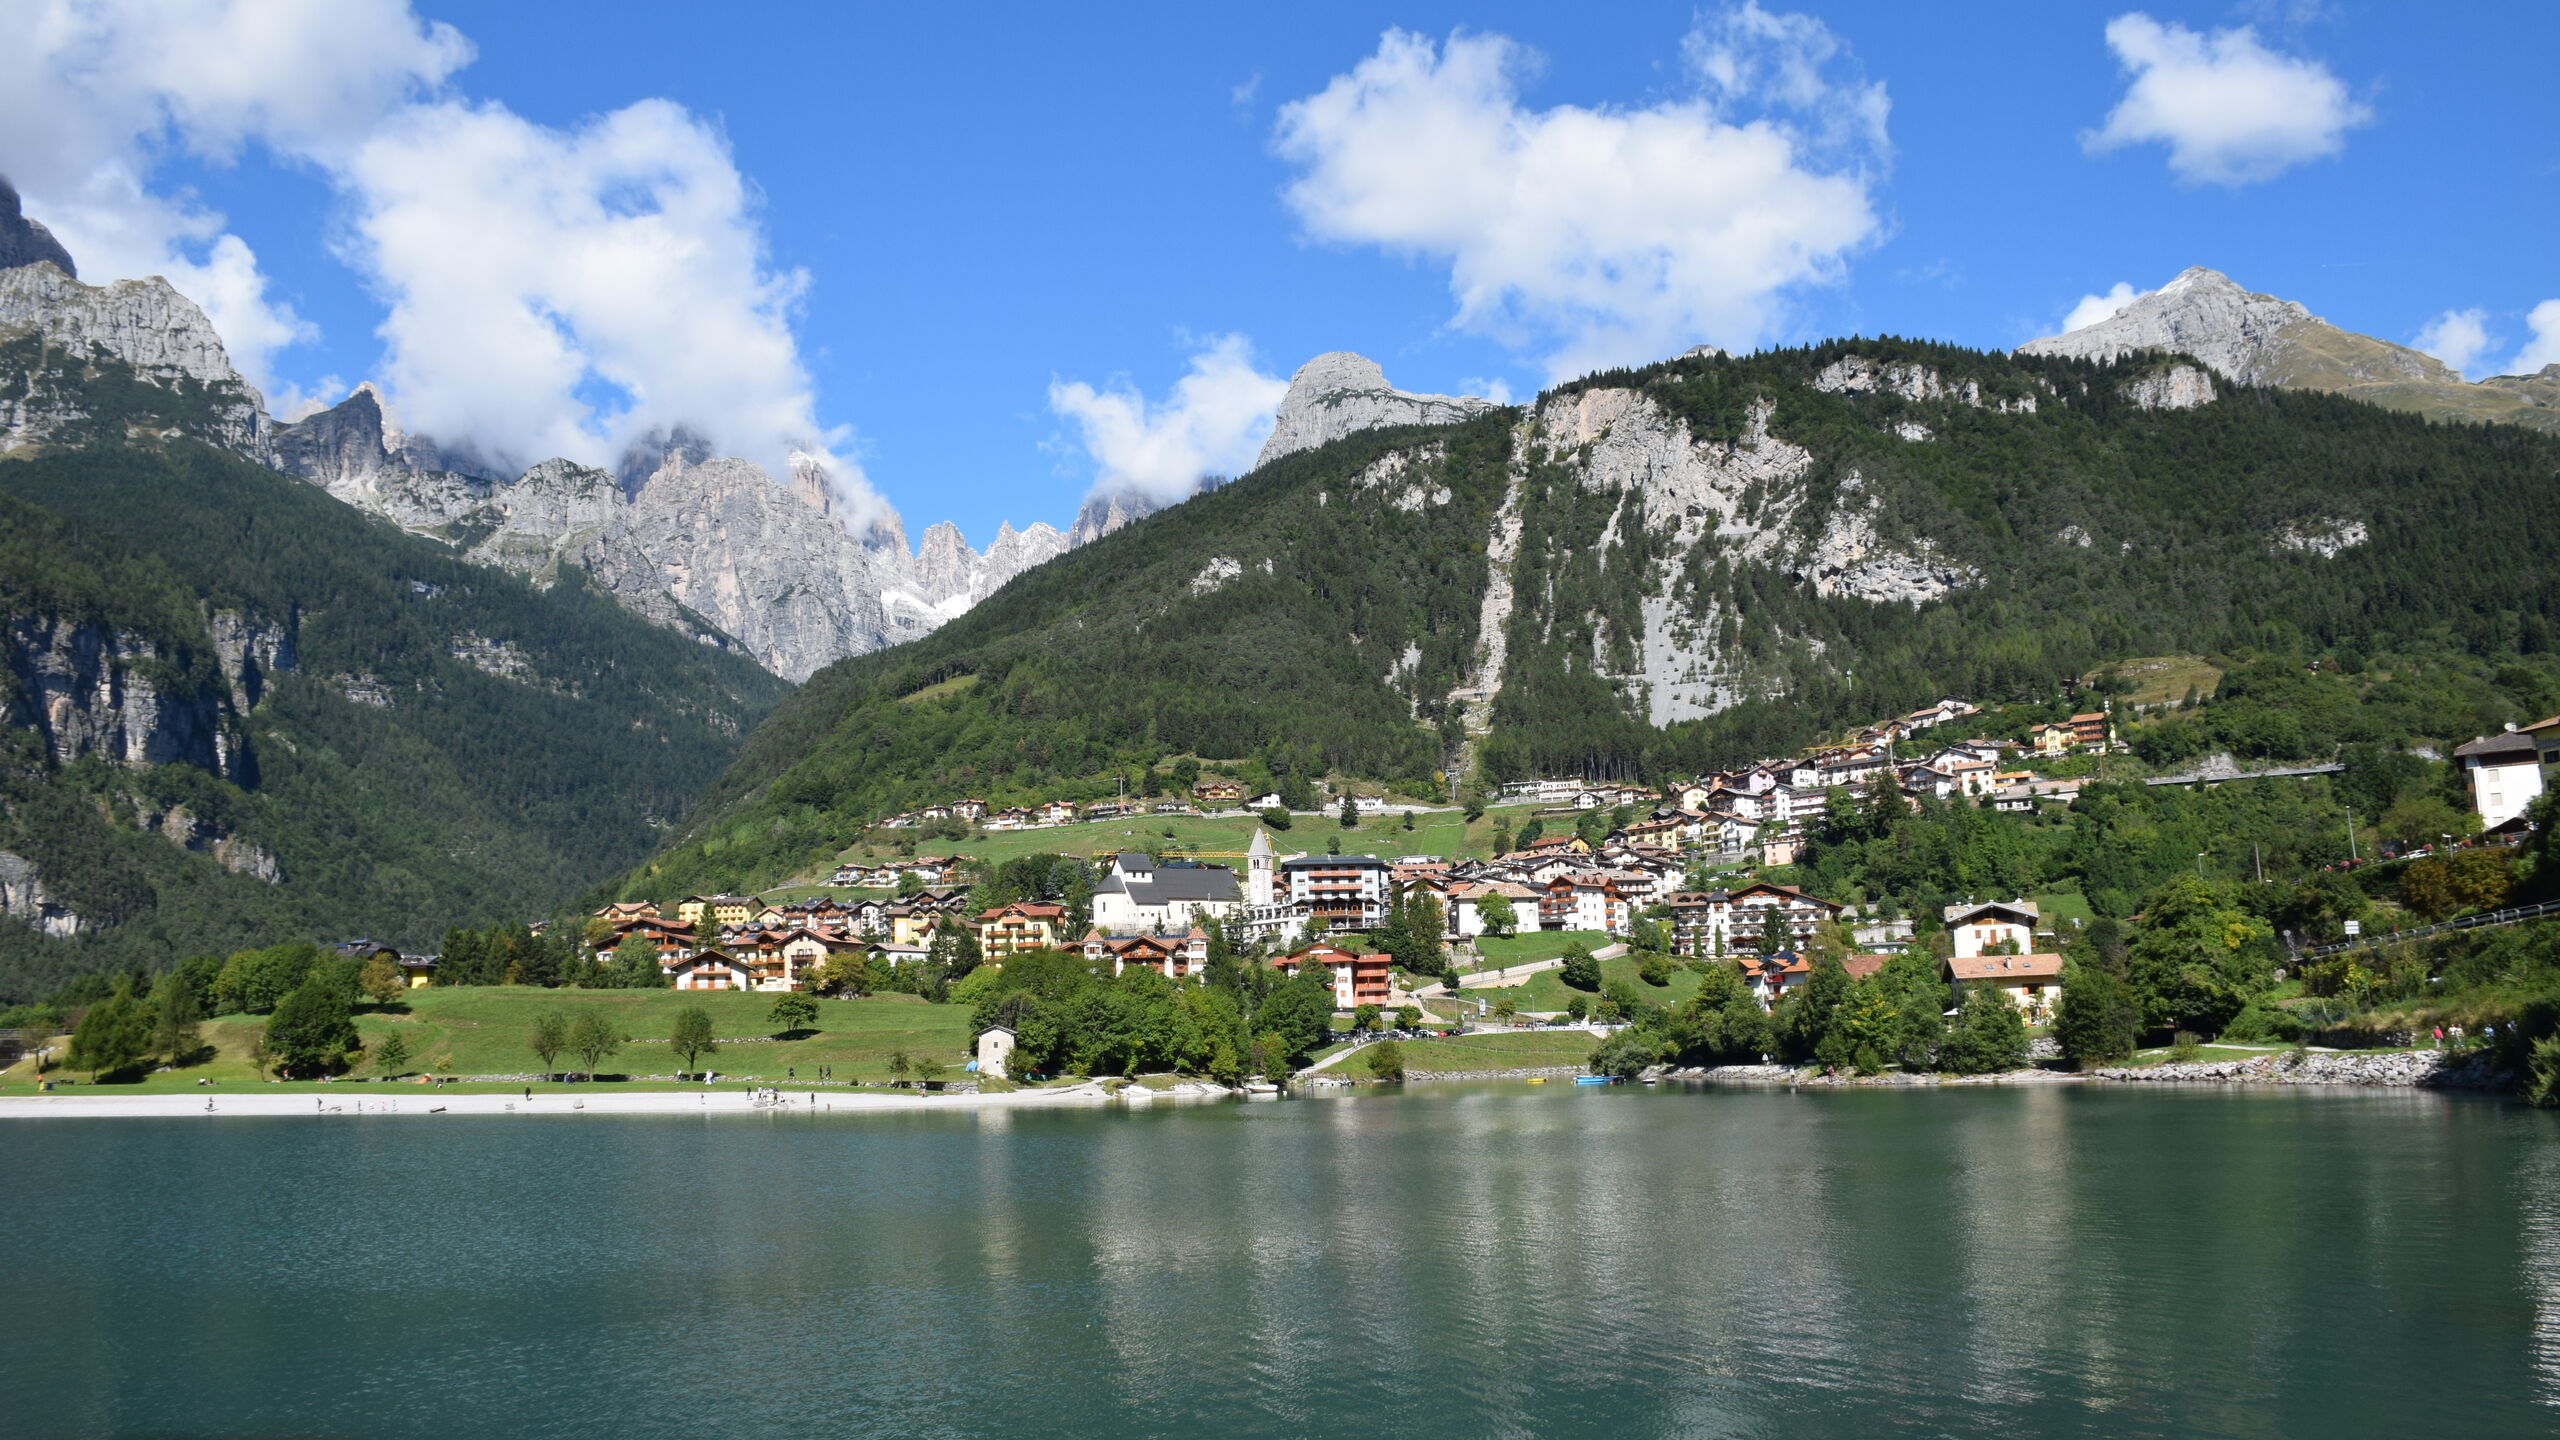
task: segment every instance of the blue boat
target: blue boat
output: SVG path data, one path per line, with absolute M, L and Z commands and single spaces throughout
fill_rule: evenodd
M 1575 1077 L 1575 1085 L 1603 1085 L 1611 1083 L 1610 1077 L 1593 1075 Z

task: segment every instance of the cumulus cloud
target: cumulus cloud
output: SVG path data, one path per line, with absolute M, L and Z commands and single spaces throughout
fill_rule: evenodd
M 2531 337 L 2501 373 L 2524 375 L 2533 374 L 2548 366 L 2560 363 L 2560 299 L 2550 299 L 2537 304 L 2526 316 Z
M 25 198 L 92 280 L 162 275 L 205 309 L 243 373 L 264 391 L 278 392 L 273 357 L 312 332 L 271 290 L 252 250 L 220 215 L 181 195 L 156 194 L 149 183 L 158 158 L 172 152 L 226 163 L 255 141 L 288 158 L 326 162 L 393 108 L 437 85 L 472 56 L 470 44 L 449 26 L 421 22 L 398 0 L 26 0 L 0 9 L 0 155 Z
M 2413 347 L 2442 361 L 2454 369 L 2468 375 L 2478 374 L 2477 366 L 2497 342 L 2487 329 L 2487 312 L 2479 308 L 2448 310 L 2420 331 L 2412 342 Z
M 2128 283 L 2119 281 L 2108 291 L 2102 294 L 2084 294 L 2064 318 L 2058 333 L 2067 333 L 2111 318 L 2147 292 L 2137 290 Z
M 2189 182 L 2236 186 L 2267 180 L 2300 163 L 2335 155 L 2343 149 L 2346 132 L 2370 122 L 2372 115 L 2320 61 L 2283 55 L 2263 45 L 2249 27 L 2201 33 L 2135 11 L 2108 23 L 2105 37 L 2131 83 L 2100 129 L 2083 135 L 2084 146 L 2095 153 L 2154 141 L 2168 146 L 2170 169 Z
M 804 275 L 767 269 L 752 196 L 718 133 L 674 103 L 650 99 L 564 130 L 534 124 L 498 106 L 449 102 L 411 107 L 390 118 L 349 157 L 343 173 L 355 211 L 344 250 L 386 301 L 384 378 L 406 425 L 436 437 L 468 437 L 516 466 L 556 454 L 605 464 L 653 433 L 685 427 L 781 476 L 794 449 L 818 453 L 836 438 L 816 424 L 814 398 L 787 320 Z M 870 500 L 848 462 L 829 464 L 861 523 Z
M 1456 33 L 1443 45 L 1400 29 L 1384 34 L 1376 51 L 1316 94 L 1282 107 L 1275 137 L 1276 152 L 1300 170 L 1284 194 L 1310 239 L 1376 247 L 1448 266 L 1457 326 L 1539 354 L 1552 377 L 1665 357 L 1701 341 L 1746 350 L 1780 328 L 1787 290 L 1837 279 L 1847 256 L 1879 234 L 1871 193 L 1885 161 L 1886 92 L 1852 73 L 1838 43 L 1818 21 L 1744 5 L 1697 24 L 1682 46 L 1695 94 L 1639 108 L 1525 107 L 1519 93 L 1538 56 L 1501 35 Z
M 1213 338 L 1197 352 L 1167 398 L 1151 405 L 1142 393 L 1122 378 L 1098 388 L 1081 381 L 1052 381 L 1048 397 L 1051 410 L 1071 423 L 1095 468 L 1094 495 L 1135 491 L 1164 506 L 1193 495 L 1204 475 L 1239 475 L 1254 462 L 1289 382 L 1255 367 L 1248 338 L 1233 334 Z
M 314 401 L 275 378 L 275 353 L 312 333 L 271 291 L 250 247 L 217 214 L 153 186 L 155 162 L 172 151 L 225 163 L 254 150 L 319 173 L 341 194 L 349 219 L 339 249 L 385 303 L 383 381 L 408 427 L 517 465 L 556 455 L 610 465 L 636 440 L 682 427 L 785 477 L 793 452 L 807 452 L 830 472 L 856 526 L 876 516 L 878 502 L 841 449 L 843 432 L 821 426 L 788 319 L 806 276 L 767 264 L 754 197 L 715 128 L 670 102 L 652 99 L 561 129 L 454 96 L 445 82 L 472 58 L 471 44 L 449 26 L 421 21 L 403 0 L 30 0 L 0 9 L 0 148 L 33 213 L 57 232 L 91 281 L 159 273 L 206 308 L 237 364 L 288 415 Z

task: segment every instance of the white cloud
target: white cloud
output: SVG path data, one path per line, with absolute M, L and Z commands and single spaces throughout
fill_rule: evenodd
M 2156 141 L 2168 146 L 2170 168 L 2188 182 L 2237 186 L 2271 178 L 2297 164 L 2338 154 L 2348 130 L 2370 123 L 2372 115 L 2320 61 L 2287 56 L 2266 48 L 2248 26 L 2203 34 L 2135 12 L 2120 16 L 2106 26 L 2105 39 L 2132 80 L 2102 128 L 2083 136 L 2084 146 L 2094 152 Z
M 1269 433 L 1275 410 L 1289 387 L 1286 379 L 1261 372 L 1252 363 L 1250 342 L 1243 335 L 1214 336 L 1193 358 L 1167 399 L 1151 406 L 1141 392 L 1122 379 L 1099 389 L 1080 381 L 1052 381 L 1048 395 L 1051 411 L 1071 421 L 1096 470 L 1092 493 L 1105 494 L 1134 490 L 1163 506 L 1190 497 L 1206 474 L 1239 475 L 1250 466 Z
M 326 161 L 389 109 L 439 83 L 471 57 L 470 45 L 447 25 L 421 23 L 400 0 L 24 0 L 0 9 L 0 159 L 35 213 L 63 242 L 90 281 L 161 274 L 206 310 L 242 373 L 263 390 L 275 391 L 274 355 L 312 332 L 285 303 L 270 295 L 253 251 L 223 220 L 186 197 L 153 193 L 149 181 L 157 157 L 173 151 L 225 163 L 254 141 L 290 158 Z
M 1519 82 L 1537 63 L 1534 53 L 1497 34 L 1455 34 L 1443 46 L 1406 31 L 1388 31 L 1374 53 L 1318 93 L 1282 107 L 1274 145 L 1300 172 L 1285 195 L 1311 239 L 1368 245 L 1448 265 L 1457 325 L 1539 353 L 1552 377 L 1663 358 L 1701 341 L 1746 350 L 1780 329 L 1785 291 L 1838 278 L 1846 256 L 1879 233 L 1871 192 L 1884 161 L 1884 87 L 1823 78 L 1840 47 L 1819 22 L 1744 6 L 1698 24 L 1683 47 L 1699 93 L 1639 109 L 1522 106 Z
M 2560 299 L 2550 299 L 2537 304 L 2527 315 L 2531 337 L 2501 373 L 2523 375 L 2533 374 L 2548 366 L 2560 363 Z
M 0 153 L 34 214 L 59 234 L 90 281 L 159 273 L 206 308 L 237 364 L 287 414 L 314 399 L 275 379 L 275 353 L 312 332 L 270 289 L 248 245 L 192 200 L 153 189 L 154 161 L 173 150 L 224 163 L 253 150 L 315 170 L 337 188 L 352 214 L 339 248 L 387 305 L 383 380 L 406 424 L 441 441 L 523 464 L 555 455 L 610 464 L 638 437 L 683 426 L 783 477 L 794 449 L 821 455 L 858 527 L 879 505 L 852 464 L 830 453 L 843 433 L 822 427 L 787 319 L 806 277 L 768 267 L 753 197 L 716 129 L 668 101 L 645 101 L 562 130 L 534 124 L 495 104 L 467 104 L 442 89 L 473 51 L 452 27 L 421 21 L 399 0 L 25 0 L 0 9 Z
M 356 211 L 344 250 L 386 302 L 384 379 L 406 425 L 438 438 L 466 437 L 518 466 L 555 454 L 605 464 L 651 433 L 685 427 L 783 477 L 793 450 L 819 451 L 836 438 L 816 423 L 814 397 L 788 325 L 788 310 L 806 277 L 767 269 L 751 194 L 719 134 L 672 102 L 650 99 L 564 130 L 534 124 L 498 106 L 445 103 L 412 107 L 392 117 L 350 155 L 343 175 Z M 828 458 L 858 526 L 875 503 L 848 462 Z
M 2105 294 L 2085 294 L 2073 307 L 2062 322 L 2059 333 L 2066 333 L 2109 319 L 2147 292 L 2137 290 L 2128 283 L 2119 281 Z
M 1515 403 L 1514 394 L 1507 380 L 1498 377 L 1468 377 L 1460 379 L 1459 388 L 1461 394 L 1477 396 L 1499 405 L 1507 406 Z
M 2413 347 L 2440 360 L 2457 371 L 2473 375 L 2479 363 L 2496 342 L 2487 330 L 2485 309 L 2474 308 L 2465 310 L 2448 310 L 2423 329 L 2412 342 Z

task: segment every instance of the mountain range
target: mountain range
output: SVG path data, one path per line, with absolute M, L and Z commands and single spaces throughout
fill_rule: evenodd
M 878 816 L 935 800 L 1097 796 L 1185 754 L 1273 785 L 1337 777 L 1429 796 L 1541 773 L 1628 778 L 1721 765 L 1940 696 L 2041 696 L 2108 659 L 2181 650 L 2552 649 L 2560 498 L 2554 373 L 2469 383 L 2438 363 L 2196 269 L 2098 323 L 2006 353 L 1867 338 L 1735 357 L 1710 348 L 1559 385 L 1521 405 L 1396 390 L 1372 360 L 1332 351 L 1296 372 L 1253 470 L 1160 511 L 1138 493 L 1095 495 L 1068 527 L 1005 528 L 983 553 L 940 524 L 911 549 L 896 517 L 848 531 L 815 471 L 775 478 L 676 432 L 606 468 L 553 459 L 509 474 L 463 444 L 407 431 L 374 386 L 291 422 L 271 417 L 198 308 L 160 279 L 83 284 L 67 252 L 0 194 L 0 590 L 10 628 L 0 754 L 0 914 L 0 1000 L 29 993 L 37 977 L 279 936 L 365 929 L 412 944 L 454 922 L 546 913 L 620 872 L 645 893 L 764 883 L 813 870 Z
M 2510 424 L 2442 424 L 2336 393 L 2252 384 L 2240 358 L 2191 329 L 2177 351 L 2110 345 L 2099 355 L 1985 352 L 1910 340 L 1854 339 L 1735 357 L 1708 350 L 1558 385 L 1526 405 L 1433 413 L 1426 396 L 1364 413 L 1330 401 L 1339 357 L 1310 386 L 1308 422 L 1336 424 L 1240 478 L 1034 569 L 929 637 L 827 668 L 785 699 L 675 837 L 628 885 L 647 895 L 774 882 L 819 871 L 881 815 L 971 796 L 1002 805 L 1142 792 L 1179 758 L 1226 766 L 1252 787 L 1342 779 L 1426 798 L 1537 775 L 1641 780 L 1741 763 L 1955 694 L 1979 700 L 2048 699 L 2107 661 L 2163 653 L 2352 654 L 2448 646 L 2492 656 L 2560 646 L 2560 439 Z
M 404 431 L 380 392 L 368 382 L 335 406 L 286 423 L 268 417 L 261 397 L 230 365 L 220 337 L 195 305 L 160 278 L 82 285 L 71 258 L 42 226 L 20 214 L 17 194 L 0 181 L 0 332 L 37 337 L 44 352 L 120 360 L 146 383 L 203 387 L 222 400 L 196 437 L 311 482 L 345 503 L 452 546 L 465 557 L 547 581 L 575 567 L 639 615 L 710 644 L 738 649 L 786 680 L 799 681 L 829 662 L 927 634 L 1025 570 L 1150 511 L 1154 504 L 1134 492 L 1094 496 L 1065 531 L 1038 521 L 1019 531 L 1007 524 L 981 553 L 947 522 L 928 528 L 912 550 L 900 517 L 886 510 L 853 533 L 835 513 L 823 476 L 811 468 L 778 481 L 755 464 L 715 455 L 699 437 L 681 431 L 627 455 L 610 471 L 554 457 L 516 473 L 492 468 L 474 448 Z M 18 393 L 0 417 L 0 449 L 60 441 L 80 425 L 79 397 L 13 368 L 0 385 Z

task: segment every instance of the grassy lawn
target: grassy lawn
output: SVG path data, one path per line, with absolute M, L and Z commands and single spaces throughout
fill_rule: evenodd
M 1612 984 L 1622 982 L 1651 1004 L 1670 1006 L 1686 999 L 1697 990 L 1700 978 L 1695 972 L 1675 964 L 1668 985 L 1659 988 L 1644 983 L 1638 973 L 1638 961 L 1623 957 L 1601 962 L 1605 991 Z M 1558 969 L 1535 972 L 1522 985 L 1461 992 L 1470 999 L 1480 997 L 1490 1002 L 1506 995 L 1514 999 L 1522 1011 L 1543 1013 L 1563 1011 L 1575 992 L 1562 984 Z
M 2148 705 L 2180 701 L 2191 686 L 2203 695 L 2211 695 L 2220 683 L 2222 672 L 2202 659 L 2190 656 L 2164 656 L 2133 659 L 2099 669 L 2113 669 L 2134 688 L 2121 699 L 2128 704 Z M 2093 671 L 2083 680 L 2093 683 L 2100 671 Z
M 1215 863 L 1240 863 L 1261 820 L 1254 816 L 1210 818 L 1172 815 L 1150 815 L 1031 830 L 998 832 L 967 840 L 920 842 L 919 849 L 930 854 L 958 854 L 998 862 L 1041 853 L 1102 856 L 1167 838 L 1183 853 Z M 1456 809 L 1415 813 L 1413 831 L 1404 830 L 1401 815 L 1364 817 L 1358 828 L 1346 832 L 1333 817 L 1298 815 L 1292 829 L 1272 833 L 1280 853 L 1323 853 L 1330 838 L 1339 838 L 1346 853 L 1366 853 L 1389 857 L 1410 854 L 1489 857 L 1495 817 L 1510 818 L 1515 832 L 1537 807 L 1525 804 L 1492 810 L 1471 826 Z M 887 846 L 858 845 L 839 853 L 838 862 L 884 859 L 898 852 Z
M 970 1010 L 896 994 L 855 1000 L 820 1000 L 817 1032 L 788 1041 L 771 1041 L 770 995 L 707 992 L 552 990 L 523 987 L 450 987 L 408 992 L 407 1011 L 358 1013 L 357 1026 L 368 1048 L 396 1032 L 408 1046 L 411 1070 L 442 1075 L 528 1073 L 541 1064 L 523 1044 L 536 1014 L 554 1008 L 572 1020 L 587 1010 L 603 1011 L 631 1042 L 601 1064 L 601 1074 L 674 1074 L 678 1064 L 664 1043 L 678 1011 L 698 1006 L 710 1015 L 715 1037 L 754 1043 L 723 1044 L 707 1062 L 717 1073 L 746 1082 L 813 1078 L 819 1065 L 830 1065 L 839 1080 L 887 1081 L 892 1051 L 943 1062 L 946 1080 L 960 1080 L 970 1038 Z M 246 1055 L 264 1021 L 234 1015 L 206 1022 L 202 1035 L 216 1050 L 213 1060 L 149 1081 L 154 1088 L 189 1089 L 200 1076 L 221 1085 L 263 1084 Z M 0 1094 L 31 1090 L 30 1066 L 23 1062 L 0 1077 Z M 55 1040 L 57 1055 L 69 1041 Z
M 2046 892 L 2029 897 L 2032 903 L 2036 904 L 2046 926 L 2054 930 L 2058 940 L 2066 941 L 2075 932 L 2068 922 L 2077 919 L 2083 927 L 2093 922 L 2095 917 L 2084 895 L 2074 892 Z
M 1507 937 L 1477 937 L 1477 948 L 1483 959 L 1474 969 L 1496 970 L 1523 963 L 1559 957 L 1571 946 L 1578 943 L 1588 950 L 1598 950 L 1614 942 L 1606 932 L 1533 931 Z
M 1451 1038 L 1401 1042 L 1408 1075 L 1417 1075 L 1503 1069 L 1584 1066 L 1595 1044 L 1591 1033 L 1578 1030 L 1485 1033 Z M 1342 1063 L 1353 1072 L 1361 1071 L 1359 1057 Z

